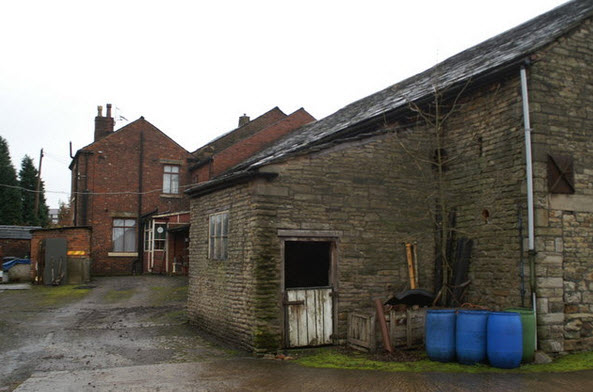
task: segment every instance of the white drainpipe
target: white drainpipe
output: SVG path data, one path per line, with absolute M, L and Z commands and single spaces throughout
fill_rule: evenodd
M 531 273 L 533 280 L 531 287 L 532 295 L 532 303 L 534 315 L 537 321 L 537 312 L 536 307 L 537 299 L 535 291 L 535 274 L 534 270 L 535 246 L 534 223 L 534 208 L 533 185 L 532 153 L 531 132 L 527 83 L 527 79 L 525 66 L 521 66 L 520 72 L 521 80 L 522 102 L 523 109 L 524 127 L 525 141 L 526 163 L 527 197 L 528 204 L 527 208 L 528 212 L 528 244 Z M 536 320 L 535 337 L 535 348 L 537 351 L 537 322 Z

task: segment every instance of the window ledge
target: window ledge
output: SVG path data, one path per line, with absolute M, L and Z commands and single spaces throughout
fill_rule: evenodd
M 139 253 L 135 252 L 108 252 L 108 256 L 111 257 L 137 257 Z
M 165 198 L 174 198 L 179 199 L 183 198 L 183 195 L 179 194 L 160 194 L 160 197 Z

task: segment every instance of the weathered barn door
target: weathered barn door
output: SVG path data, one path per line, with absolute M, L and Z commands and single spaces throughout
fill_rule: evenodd
M 331 284 L 332 248 L 332 241 L 284 241 L 284 284 L 285 326 L 286 346 L 291 347 L 315 346 L 332 344 L 333 324 L 333 289 Z

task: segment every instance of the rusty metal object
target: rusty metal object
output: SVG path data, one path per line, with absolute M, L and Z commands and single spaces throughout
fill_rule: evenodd
M 375 299 L 375 304 L 377 313 L 377 317 L 380 323 L 382 336 L 385 349 L 390 353 L 394 352 L 393 351 L 387 326 L 382 301 L 379 299 Z

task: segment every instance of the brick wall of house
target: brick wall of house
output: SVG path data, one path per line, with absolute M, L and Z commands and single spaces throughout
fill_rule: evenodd
M 593 349 L 593 227 L 593 135 L 593 26 L 590 18 L 571 33 L 538 53 L 534 64 L 530 69 L 530 92 L 534 148 L 534 171 L 536 199 L 536 227 L 538 318 L 541 348 L 553 352 L 588 350 Z M 574 162 L 574 194 L 551 194 L 548 186 L 547 173 L 548 154 L 571 157 Z
M 0 261 L 2 257 L 7 257 L 11 256 L 16 257 L 23 258 L 30 255 L 30 239 L 0 239 Z
M 252 136 L 230 146 L 214 156 L 212 164 L 212 176 L 218 175 L 241 162 L 249 157 L 262 150 L 267 146 L 281 137 L 293 131 L 298 128 L 315 120 L 305 109 L 300 109 L 283 119 L 263 129 Z
M 194 157 L 142 117 L 112 134 L 84 148 L 77 157 L 73 166 L 73 190 L 78 193 L 74 202 L 76 207 L 74 224 L 83 224 L 84 206 L 82 191 L 86 188 L 91 192 L 86 202 L 86 224 L 93 227 L 92 249 L 93 253 L 92 274 L 103 275 L 130 274 L 139 255 L 123 255 L 113 256 L 112 231 L 113 218 L 123 218 L 138 219 L 138 216 L 158 210 L 159 213 L 188 210 L 188 200 L 182 193 L 189 181 L 188 160 Z M 180 193 L 176 195 L 165 195 L 161 190 L 163 186 L 163 171 L 165 165 L 180 165 Z M 142 205 L 139 212 L 139 192 L 143 193 L 141 200 Z M 142 182 L 139 187 L 139 170 Z
M 223 149 L 216 150 L 213 155 L 211 160 L 192 171 L 192 175 L 193 181 L 197 183 L 206 181 L 222 173 L 262 150 L 276 140 L 306 124 L 316 120 L 308 112 L 301 108 L 295 112 L 281 119 L 276 122 L 256 131 L 249 136 L 239 140 Z
M 31 245 L 31 260 L 32 278 L 36 277 L 36 273 L 38 266 L 38 262 L 42 256 L 40 253 L 42 243 L 45 239 L 52 238 L 65 238 L 67 241 L 67 252 L 77 252 L 68 256 L 68 258 L 85 258 L 92 257 L 91 246 L 92 231 L 90 227 L 64 227 L 66 228 L 42 229 L 32 231 L 33 236 L 30 241 Z
M 269 111 L 243 125 L 239 125 L 236 129 L 230 132 L 226 133 L 198 149 L 192 153 L 195 157 L 202 160 L 209 151 L 215 153 L 219 152 L 262 129 L 287 117 L 277 106 Z

